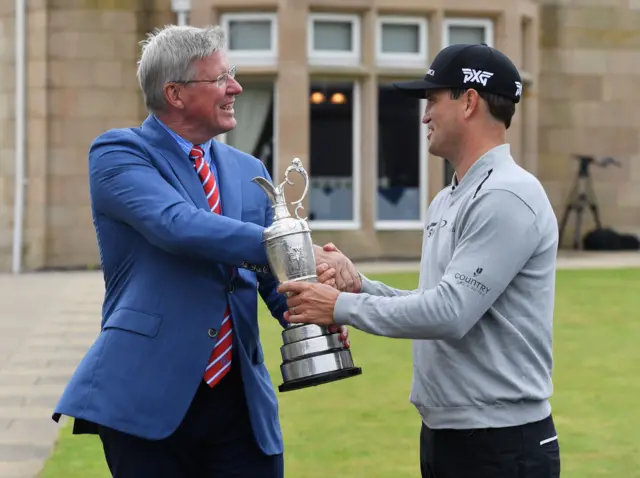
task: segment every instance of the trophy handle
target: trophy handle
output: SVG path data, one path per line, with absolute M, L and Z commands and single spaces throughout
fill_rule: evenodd
M 293 181 L 289 180 L 288 176 L 290 172 L 296 172 L 302 176 L 304 180 L 305 185 L 304 190 L 301 197 L 296 201 L 291 202 L 290 204 L 295 206 L 294 214 L 297 219 L 302 220 L 306 220 L 306 217 L 303 218 L 299 216 L 298 211 L 300 209 L 304 209 L 301 204 L 305 197 L 307 193 L 309 184 L 308 176 L 306 171 L 303 167 L 301 162 L 299 158 L 294 158 L 292 165 L 288 167 L 285 171 L 285 182 L 290 185 L 294 185 Z

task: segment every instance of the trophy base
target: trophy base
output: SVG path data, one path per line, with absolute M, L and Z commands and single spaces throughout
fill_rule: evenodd
M 354 376 L 360 375 L 363 370 L 359 367 L 352 367 L 345 369 L 323 373 L 308 377 L 292 380 L 281 384 L 278 388 L 281 393 L 289 391 L 292 391 L 315 386 L 336 381 Z
M 339 338 L 339 334 L 334 333 L 285 345 L 281 349 L 284 361 L 280 367 L 284 383 L 279 388 L 280 392 L 295 390 L 327 383 L 362 374 L 361 368 L 355 366 L 352 358 L 350 349 L 345 349 Z M 319 328 L 318 331 L 326 331 L 326 328 Z M 303 347 L 293 350 L 289 347 Z M 296 333 L 305 333 L 302 329 Z

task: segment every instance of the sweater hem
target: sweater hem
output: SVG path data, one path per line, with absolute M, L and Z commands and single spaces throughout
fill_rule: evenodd
M 449 408 L 440 407 L 436 408 L 427 407 L 419 404 L 414 404 L 420 413 L 423 423 L 431 429 L 472 429 L 499 428 L 523 425 L 545 419 L 551 414 L 551 406 L 547 399 L 542 401 L 524 401 L 515 403 L 486 406 L 453 407 Z

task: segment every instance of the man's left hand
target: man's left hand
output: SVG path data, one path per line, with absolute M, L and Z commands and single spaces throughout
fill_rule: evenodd
M 327 264 L 331 270 L 335 270 L 334 274 L 326 278 L 320 275 L 317 280 L 322 284 L 326 280 L 331 279 L 335 279 L 335 287 L 339 290 L 345 292 L 352 292 L 356 293 L 360 292 L 362 285 L 360 276 L 350 259 L 343 254 L 333 243 L 329 243 L 322 247 L 314 245 L 314 253 L 317 266 Z
M 331 325 L 335 323 L 333 317 L 334 307 L 340 292 L 331 286 L 324 284 L 304 282 L 288 282 L 283 284 L 278 288 L 278 292 L 282 294 L 290 294 L 287 300 L 288 310 L 284 316 L 285 320 L 291 323 L 306 323 L 320 325 Z

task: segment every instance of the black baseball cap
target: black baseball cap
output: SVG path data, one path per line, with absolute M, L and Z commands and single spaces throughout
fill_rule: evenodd
M 520 101 L 522 90 L 522 79 L 516 67 L 503 53 L 485 44 L 454 44 L 443 49 L 435 57 L 423 79 L 419 80 L 393 83 L 395 87 L 408 95 L 425 99 L 427 90 L 442 89 L 463 89 L 472 88 L 480 92 L 492 93 L 509 99 L 516 103 Z

